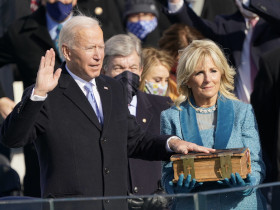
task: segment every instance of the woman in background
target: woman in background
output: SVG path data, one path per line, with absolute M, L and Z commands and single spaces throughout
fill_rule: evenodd
M 177 63 L 179 59 L 179 51 L 183 50 L 185 48 L 194 40 L 200 40 L 204 38 L 204 36 L 197 30 L 185 24 L 177 23 L 173 24 L 168 28 L 164 31 L 162 36 L 159 40 L 158 45 L 160 50 L 163 50 L 169 53 L 172 57 L 174 61 L 174 63 L 171 69 L 170 74 L 169 87 L 171 91 L 175 96 L 176 99 L 179 95 L 177 91 L 176 77 L 176 73 Z
M 164 96 L 169 96 L 174 101 L 177 97 L 177 89 L 170 89 L 169 83 L 170 71 L 174 64 L 174 60 L 172 58 L 167 52 L 153 48 L 146 48 L 142 50 L 143 71 L 141 76 L 141 80 L 139 88 L 142 91 L 151 94 L 159 95 Z
M 173 66 L 171 70 L 171 77 L 175 82 L 176 80 L 176 74 L 177 62 L 179 59 L 179 51 L 184 49 L 185 48 L 194 40 L 200 40 L 204 38 L 204 36 L 197 30 L 185 24 L 177 23 L 176 24 L 172 24 L 169 28 L 164 31 L 162 36 L 159 40 L 158 45 L 159 45 L 159 49 L 167 51 L 172 57 L 175 61 Z

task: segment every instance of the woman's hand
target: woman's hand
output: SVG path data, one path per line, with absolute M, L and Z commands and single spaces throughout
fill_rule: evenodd
M 248 174 L 247 178 L 244 181 L 242 178 L 239 174 L 240 173 L 235 173 L 235 176 L 232 172 L 230 179 L 226 178 L 224 180 L 220 181 L 217 182 L 220 184 L 224 184 L 230 187 L 238 187 L 251 186 L 255 185 L 255 178 Z M 242 192 L 243 195 L 246 196 L 250 195 L 253 192 L 254 188 L 249 188 L 243 191 Z
M 177 183 L 175 184 L 171 181 L 170 180 L 169 185 L 173 187 L 174 194 L 175 193 L 188 193 L 196 187 L 199 186 L 200 186 L 204 183 L 200 182 L 198 184 L 195 179 L 191 179 L 191 175 L 189 174 L 185 180 L 184 182 L 184 174 L 180 174 L 179 178 Z

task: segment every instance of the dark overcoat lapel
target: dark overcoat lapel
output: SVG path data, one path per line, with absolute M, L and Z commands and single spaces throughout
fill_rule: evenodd
M 33 30 L 31 36 L 30 36 L 36 43 L 36 40 L 41 40 L 39 41 L 41 44 L 43 43 L 49 47 L 54 47 L 54 45 L 52 41 L 47 28 L 45 8 L 44 7 L 40 7 L 40 9 L 38 12 L 33 14 L 34 15 L 30 17 L 32 18 L 27 19 L 26 23 L 23 25 L 22 32 L 30 30 Z
M 94 111 L 87 99 L 75 81 L 73 80 L 64 67 L 63 68 L 63 72 L 60 79 L 59 86 L 61 88 L 65 89 L 63 94 L 73 102 L 90 120 L 99 130 L 106 130 L 110 118 L 112 106 L 111 91 L 111 87 L 107 84 L 106 83 L 102 77 L 102 76 L 97 77 L 96 80 L 98 91 L 100 95 L 102 106 L 104 118 L 104 124 L 103 129 L 100 124 Z
M 106 132 L 107 129 L 110 121 L 111 113 L 113 107 L 112 106 L 112 95 L 111 86 L 107 83 L 105 81 L 102 76 L 97 77 L 96 80 L 97 87 L 100 95 L 102 105 L 103 115 L 104 119 L 102 120 L 104 121 L 103 128 L 103 132 Z M 97 116 L 96 119 L 97 121 Z M 99 123 L 98 120 L 97 122 Z
M 58 53 L 56 48 L 49 34 L 46 21 L 46 16 L 45 7 L 40 7 L 37 11 L 32 14 L 27 20 L 20 31 L 20 33 L 25 33 L 29 31 L 31 31 L 30 35 L 29 36 L 32 41 L 42 47 L 42 49 L 48 49 L 52 48 L 55 50 L 56 54 L 56 60 L 62 61 L 61 60 Z

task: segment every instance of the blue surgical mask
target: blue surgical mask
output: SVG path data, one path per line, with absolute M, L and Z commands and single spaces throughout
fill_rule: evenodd
M 144 92 L 151 94 L 163 96 L 165 96 L 167 92 L 168 84 L 162 85 L 159 83 L 157 83 L 145 81 L 145 85 Z
M 55 21 L 60 22 L 61 22 L 67 18 L 72 11 L 72 3 L 68 4 L 63 4 L 62 2 L 58 1 L 59 2 L 51 3 L 53 4 L 49 3 L 46 4 L 46 8 L 48 13 Z
M 129 22 L 128 20 L 127 25 L 127 27 L 128 31 L 132 33 L 138 37 L 138 38 L 142 40 L 151 32 L 156 28 L 158 24 L 156 16 L 153 20 L 147 21 Z

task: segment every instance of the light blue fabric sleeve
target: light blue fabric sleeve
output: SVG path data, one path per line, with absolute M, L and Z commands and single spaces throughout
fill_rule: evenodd
M 265 176 L 265 167 L 264 163 L 262 159 L 262 153 L 259 136 L 257 124 L 252 106 L 250 104 L 246 104 L 246 112 L 241 129 L 242 135 L 242 139 L 244 146 L 244 147 L 248 147 L 250 150 L 251 162 L 252 176 L 254 176 L 256 180 L 256 183 L 252 183 L 253 185 L 257 185 L 261 183 L 263 180 Z
M 169 185 L 169 182 L 174 178 L 174 174 L 173 169 L 172 162 L 168 161 L 163 161 L 162 164 L 162 177 L 161 182 L 162 180 L 162 185 L 165 190 L 168 194 L 174 194 L 174 190 L 173 190 L 172 186 Z M 167 113 L 170 112 L 170 109 L 166 110 L 161 113 L 160 126 L 160 133 L 163 135 L 171 135 L 175 134 L 174 129 L 172 129 L 171 123 L 172 123 L 171 119 L 169 119 L 170 114 Z
M 171 132 L 172 131 L 171 126 L 171 119 L 169 119 L 168 114 L 169 110 L 166 110 L 161 113 L 160 122 L 160 131 L 161 135 L 172 135 Z

